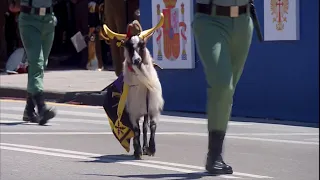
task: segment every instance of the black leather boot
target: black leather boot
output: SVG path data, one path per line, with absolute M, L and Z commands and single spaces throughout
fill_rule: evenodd
M 209 174 L 217 175 L 228 174 L 232 174 L 233 172 L 232 167 L 226 164 L 223 160 L 221 153 L 222 153 L 223 143 L 225 135 L 225 132 L 219 131 L 210 131 L 209 134 L 209 150 L 207 155 L 206 170 L 207 170 Z
M 39 119 L 39 125 L 44 125 L 48 122 L 47 121 L 55 117 L 56 116 L 56 112 L 54 108 L 48 108 L 45 103 L 43 94 L 42 92 L 33 96 L 33 98 L 36 104 L 38 109 Z
M 32 98 L 32 96 L 29 92 L 27 95 L 26 102 L 26 104 L 25 109 L 23 115 L 23 121 L 35 123 L 38 123 L 39 119 L 38 115 L 35 111 L 35 106 L 34 102 Z

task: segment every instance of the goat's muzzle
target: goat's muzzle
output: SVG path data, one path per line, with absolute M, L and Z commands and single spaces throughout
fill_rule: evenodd
M 133 65 L 137 66 L 140 70 L 141 69 L 142 59 L 140 58 L 135 58 L 137 59 L 133 59 Z

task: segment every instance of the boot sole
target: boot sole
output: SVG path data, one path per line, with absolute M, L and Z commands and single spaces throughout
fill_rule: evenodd
M 38 123 L 39 122 L 38 119 L 34 118 L 34 119 L 27 118 L 23 118 L 23 121 L 28 122 L 34 123 Z
M 44 113 L 43 118 L 39 121 L 39 125 L 45 125 L 48 121 L 56 116 L 56 113 L 54 109 L 50 109 L 48 110 Z
M 212 175 L 222 175 L 229 174 L 233 174 L 233 170 L 222 170 L 224 169 L 218 170 L 208 170 L 206 167 L 207 172 Z
M 26 122 L 37 123 L 39 122 L 39 120 L 38 116 L 30 118 L 30 117 L 23 116 L 23 119 L 22 120 Z

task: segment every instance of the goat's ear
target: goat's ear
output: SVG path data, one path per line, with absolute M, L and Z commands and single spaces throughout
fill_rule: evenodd
M 147 44 L 148 40 L 149 39 L 145 37 L 142 39 L 145 44 Z

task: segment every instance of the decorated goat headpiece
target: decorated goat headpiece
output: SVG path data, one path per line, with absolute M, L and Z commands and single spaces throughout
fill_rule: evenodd
M 108 36 L 103 38 L 108 39 L 116 39 L 120 41 L 121 43 L 117 46 L 121 45 L 132 36 L 138 35 L 141 38 L 145 40 L 150 38 L 156 30 L 160 28 L 163 25 L 164 21 L 164 16 L 162 12 L 160 15 L 161 16 L 160 20 L 157 25 L 149 29 L 143 31 L 139 22 L 135 20 L 135 21 L 128 25 L 127 30 L 127 34 L 121 34 L 114 32 L 108 28 L 108 26 L 104 24 L 103 27 L 104 32 L 102 33 L 107 35 Z

